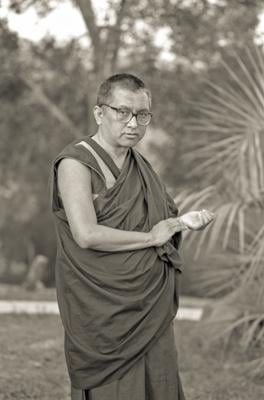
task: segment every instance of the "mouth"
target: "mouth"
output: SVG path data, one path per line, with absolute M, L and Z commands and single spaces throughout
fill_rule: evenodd
M 125 132 L 125 136 L 133 138 L 136 137 L 140 136 L 139 135 L 138 133 Z

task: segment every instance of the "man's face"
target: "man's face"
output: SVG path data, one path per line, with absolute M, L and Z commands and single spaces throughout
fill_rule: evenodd
M 146 131 L 146 126 L 138 125 L 135 115 L 129 122 L 125 123 L 117 120 L 117 115 L 116 111 L 108 107 L 103 106 L 103 113 L 101 121 L 100 129 L 105 139 L 109 144 L 120 147 L 133 147 L 142 139 Z M 111 100 L 106 104 L 119 109 L 130 110 L 134 113 L 138 113 L 140 111 L 150 111 L 150 107 L 148 95 L 143 90 L 139 90 L 135 92 L 118 87 L 114 89 Z

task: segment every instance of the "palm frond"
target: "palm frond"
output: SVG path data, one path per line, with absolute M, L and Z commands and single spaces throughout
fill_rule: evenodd
M 248 377 L 252 378 L 256 378 L 263 379 L 264 375 L 264 353 L 262 356 L 255 359 L 249 361 L 245 361 L 242 363 L 233 364 L 232 367 L 235 371 L 238 367 L 240 371 L 242 370 Z
M 264 221 L 263 213 L 264 203 L 264 162 L 263 158 L 264 94 L 264 62 L 263 49 L 246 49 L 245 59 L 234 53 L 235 67 L 231 67 L 224 61 L 223 66 L 227 76 L 228 85 L 224 82 L 207 81 L 208 89 L 205 98 L 194 104 L 195 116 L 186 121 L 186 129 L 193 133 L 193 140 L 182 160 L 188 165 L 188 175 L 201 179 L 201 187 L 208 187 L 197 193 L 185 192 L 184 206 L 190 210 L 208 203 L 216 213 L 216 219 L 210 228 L 198 233 L 188 233 L 188 244 L 194 251 L 194 260 L 199 260 L 202 264 L 195 268 L 195 280 L 194 287 L 212 296 L 222 296 L 221 300 L 215 304 L 212 317 L 203 323 L 210 329 L 210 336 L 212 341 L 223 339 L 227 341 L 235 334 L 240 338 L 241 345 L 246 349 L 264 342 Z M 264 366 L 264 354 L 263 357 L 248 364 L 254 368 L 257 375 Z M 212 256 L 220 253 L 221 248 L 226 252 L 218 260 Z M 208 258 L 206 263 L 202 258 L 206 253 Z
M 201 204 L 205 204 L 206 203 L 208 199 L 210 199 L 215 196 L 215 188 L 212 184 L 204 189 L 198 192 L 192 192 L 189 190 L 187 190 L 181 193 L 174 198 L 175 203 L 181 205 L 181 211 L 184 212 L 190 211 L 190 206 L 194 209 L 198 209 Z

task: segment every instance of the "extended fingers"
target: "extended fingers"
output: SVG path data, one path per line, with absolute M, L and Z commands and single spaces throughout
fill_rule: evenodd
M 211 212 L 206 210 L 203 210 L 199 212 L 200 217 L 203 224 L 203 225 L 207 225 L 208 224 L 213 220 L 215 215 Z
M 211 212 L 207 210 L 204 209 L 200 211 L 192 211 L 180 217 L 174 218 L 169 218 L 165 221 L 167 222 L 170 229 L 174 230 L 174 232 L 186 230 L 186 229 L 199 230 L 205 228 L 214 218 L 214 213 Z
M 205 217 L 206 219 L 211 221 L 213 218 L 214 220 L 215 214 L 207 210 L 202 210 L 201 213 L 204 219 Z

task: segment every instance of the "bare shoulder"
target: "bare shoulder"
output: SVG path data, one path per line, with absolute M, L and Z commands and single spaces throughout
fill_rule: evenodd
M 91 177 L 90 169 L 85 165 L 79 161 L 75 159 L 69 158 L 63 158 L 60 162 L 58 166 L 58 176 L 62 176 L 61 177 L 66 179 L 78 175 L 79 178 L 85 177 L 87 180 L 87 177 Z
M 89 168 L 77 160 L 69 158 L 65 158 L 60 161 L 58 168 L 58 181 L 59 189 L 62 189 L 62 187 L 70 185 L 75 187 L 82 186 L 84 182 L 88 189 L 91 185 L 91 173 Z
M 58 185 L 59 191 L 64 202 L 69 196 L 71 199 L 75 198 L 92 198 L 91 191 L 92 191 L 91 184 L 91 173 L 88 167 L 77 160 L 69 158 L 63 158 L 60 162 L 58 166 Z
M 60 194 L 72 234 L 77 244 L 82 246 L 85 241 L 87 227 L 91 224 L 96 224 L 97 220 L 95 210 L 93 204 L 91 184 L 91 173 L 89 167 L 88 167 L 77 160 L 69 158 L 65 158 L 60 161 L 58 168 L 58 185 Z

